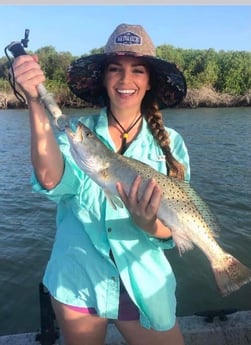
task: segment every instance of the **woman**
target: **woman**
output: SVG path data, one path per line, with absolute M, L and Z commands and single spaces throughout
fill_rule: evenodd
M 57 203 L 57 230 L 53 248 L 43 281 L 50 293 L 55 314 L 67 345 L 97 345 L 104 344 L 109 318 L 113 321 L 129 345 L 178 345 L 185 344 L 176 319 L 175 276 L 162 250 L 174 247 L 170 230 L 157 219 L 156 214 L 161 197 L 161 191 L 154 179 L 150 179 L 142 197 L 138 199 L 138 190 L 141 182 L 140 177 L 136 177 L 127 196 L 123 188 L 123 181 L 118 181 L 117 189 L 126 207 L 115 211 L 106 198 L 103 191 L 82 171 L 75 164 L 69 152 L 69 143 L 64 133 L 55 136 L 43 106 L 38 98 L 37 85 L 46 81 L 35 56 L 23 56 L 16 59 L 13 66 L 16 81 L 25 93 L 29 107 L 31 131 L 31 156 L 34 169 L 33 190 L 41 193 Z M 92 104 L 101 107 L 101 113 L 80 118 L 111 150 L 143 161 L 162 173 L 189 181 L 189 159 L 186 147 L 180 135 L 170 128 L 165 128 L 158 106 L 171 106 L 181 101 L 186 93 L 186 85 L 183 75 L 174 64 L 156 58 L 154 45 L 142 26 L 122 24 L 117 27 L 108 40 L 103 53 L 80 58 L 71 65 L 67 75 L 68 85 L 74 94 Z

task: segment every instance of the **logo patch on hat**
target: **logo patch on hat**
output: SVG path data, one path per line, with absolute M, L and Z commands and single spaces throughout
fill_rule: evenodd
M 133 45 L 141 45 L 142 43 L 142 38 L 138 35 L 132 32 L 128 31 L 128 32 L 121 33 L 120 35 L 116 36 L 115 40 L 115 44 Z

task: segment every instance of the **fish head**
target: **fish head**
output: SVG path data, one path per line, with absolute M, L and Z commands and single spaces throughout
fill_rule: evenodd
M 107 168 L 107 161 L 104 160 L 106 150 L 109 150 L 97 137 L 88 127 L 83 124 L 84 123 L 79 122 L 75 132 L 68 127 L 65 131 L 69 141 L 70 145 L 70 152 L 74 160 L 80 169 L 84 171 L 90 175 L 97 173 L 101 170 Z
M 87 138 L 94 135 L 94 133 L 86 126 L 83 123 L 79 122 L 76 128 L 76 132 L 72 131 L 68 126 L 66 129 L 66 133 L 70 143 L 74 142 L 75 143 L 84 143 L 84 142 L 86 139 Z

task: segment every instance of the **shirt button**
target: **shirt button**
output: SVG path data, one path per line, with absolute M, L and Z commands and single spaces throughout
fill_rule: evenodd
M 111 232 L 112 230 L 113 229 L 109 227 L 108 230 L 108 232 Z

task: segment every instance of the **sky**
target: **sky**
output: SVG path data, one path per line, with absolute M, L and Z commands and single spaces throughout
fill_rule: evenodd
M 170 44 L 176 48 L 191 49 L 207 49 L 212 48 L 216 50 L 235 51 L 251 51 L 251 5 L 173 5 L 164 4 L 156 5 L 149 4 L 141 5 L 130 5 L 114 4 L 106 5 L 72 4 L 48 5 L 44 4 L 34 5 L 27 4 L 21 5 L 10 5 L 0 4 L 1 19 L 0 24 L 0 57 L 4 57 L 4 48 L 13 41 L 20 41 L 24 36 L 25 28 L 30 30 L 28 50 L 33 51 L 46 46 L 53 46 L 57 52 L 70 52 L 74 56 L 89 53 L 92 49 L 104 46 L 109 36 L 118 24 L 125 23 L 142 25 L 151 37 L 155 45 Z

